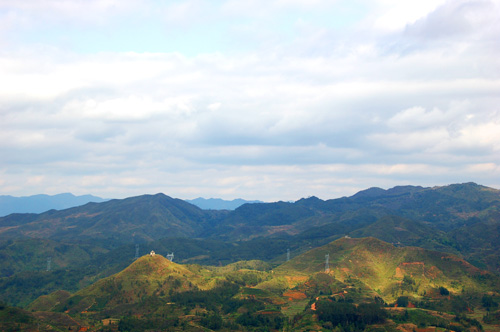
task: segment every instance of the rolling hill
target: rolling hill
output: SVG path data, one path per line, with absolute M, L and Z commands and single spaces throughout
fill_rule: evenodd
M 74 293 L 59 292 L 39 298 L 29 306 L 39 318 L 42 313 L 58 315 L 58 319 L 73 319 L 80 326 L 92 326 L 95 331 L 111 323 L 119 329 L 129 328 L 135 331 L 145 331 L 149 329 L 168 329 L 173 331 L 206 329 L 250 331 L 260 327 L 282 330 L 321 329 L 321 325 L 333 318 L 327 315 L 329 302 L 337 312 L 356 309 L 365 325 L 353 325 L 339 316 L 339 322 L 354 331 L 360 331 L 374 322 L 385 330 L 393 330 L 405 324 L 417 323 L 421 326 L 438 326 L 449 329 L 453 327 L 465 331 L 472 326 L 481 326 L 478 321 L 465 315 L 472 308 L 481 308 L 481 298 L 488 294 L 499 294 L 500 285 L 498 276 L 474 267 L 456 256 L 414 247 L 397 247 L 374 238 L 342 238 L 319 248 L 310 250 L 271 270 L 268 264 L 260 261 L 239 262 L 222 267 L 209 267 L 174 263 L 159 255 L 143 255 L 125 269 Z M 399 304 L 415 308 L 406 316 L 394 306 Z M 325 271 L 325 254 L 330 254 L 329 270 Z M 369 320 L 364 315 L 380 315 Z M 459 318 L 454 320 L 452 314 Z
M 500 280 L 496 275 L 477 268 L 455 255 L 413 247 L 396 247 L 390 244 L 374 238 L 342 238 L 326 245 L 309 251 L 292 259 L 275 269 L 276 274 L 295 276 L 305 275 L 325 271 L 325 255 L 329 254 L 329 263 L 330 269 L 328 273 L 338 280 L 344 282 L 352 278 L 359 280 L 370 289 L 381 296 L 387 301 L 392 301 L 406 291 L 415 295 L 421 295 L 436 288 L 445 287 L 455 293 L 460 293 L 467 291 L 483 292 L 489 289 L 500 290 Z M 411 278 L 411 284 L 405 291 L 404 278 Z

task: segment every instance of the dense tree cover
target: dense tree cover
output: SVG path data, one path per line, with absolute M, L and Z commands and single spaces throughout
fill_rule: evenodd
M 483 316 L 483 321 L 488 324 L 493 324 L 500 325 L 500 311 L 492 312 L 488 310 L 486 314 L 486 315 Z
M 200 320 L 200 324 L 203 326 L 212 330 L 217 330 L 223 327 L 223 321 L 222 317 L 218 314 L 211 314 L 206 316 L 205 316 Z
M 168 330 L 169 328 L 176 327 L 180 325 L 179 319 L 175 318 L 171 318 L 167 319 L 164 318 L 160 319 L 141 319 L 133 317 L 123 317 L 120 321 L 117 329 L 121 332 L 136 332 L 155 330 Z
M 403 312 L 392 312 L 388 317 L 398 323 L 411 323 L 416 325 L 420 328 L 425 328 L 431 326 L 442 328 L 446 330 L 452 330 L 458 332 L 470 331 L 470 327 L 475 327 L 482 331 L 483 327 L 478 320 L 471 318 L 469 318 L 462 314 L 457 314 L 452 321 L 443 318 L 432 314 L 426 311 L 418 309 L 408 309 Z
M 409 298 L 406 296 L 401 296 L 397 299 L 396 303 L 398 307 L 407 307 L 409 303 Z
M 213 330 L 217 330 L 229 324 L 229 322 L 225 322 L 222 315 L 243 311 L 237 317 L 235 322 L 240 325 L 249 328 L 264 327 L 274 329 L 282 329 L 285 320 L 283 315 L 279 312 L 273 313 L 259 313 L 267 307 L 263 302 L 253 299 L 235 299 L 232 297 L 239 292 L 240 285 L 228 282 L 223 282 L 212 290 L 203 291 L 199 290 L 172 294 L 169 299 L 177 305 L 184 307 L 187 310 L 198 308 L 205 308 L 209 313 L 203 316 L 200 321 L 201 325 Z
M 316 306 L 318 317 L 322 322 L 330 322 L 334 327 L 339 325 L 344 328 L 348 328 L 352 331 L 363 331 L 366 325 L 380 323 L 384 323 L 387 314 L 380 304 L 374 303 L 362 303 L 356 306 L 355 304 L 344 302 L 338 302 L 328 299 L 317 302 Z
M 240 315 L 236 320 L 237 323 L 243 326 L 248 327 L 263 327 L 268 329 L 277 330 L 281 330 L 284 324 L 285 320 L 284 316 L 280 314 L 263 314 L 246 312 Z
M 19 308 L 10 307 L 4 303 L 0 302 L 0 331 L 5 332 L 16 332 L 24 329 L 33 331 L 38 321 L 27 312 Z
M 485 294 L 482 298 L 482 306 L 488 310 L 495 308 L 496 308 L 500 305 L 493 299 L 494 298 L 490 295 Z
M 243 300 L 238 300 L 231 298 L 238 292 L 240 287 L 236 284 L 227 282 L 223 282 L 218 286 L 213 289 L 204 291 L 200 290 L 196 290 L 179 293 L 175 293 L 170 296 L 170 301 L 174 302 L 178 305 L 186 308 L 191 309 L 197 306 L 205 308 L 208 310 L 213 311 L 231 312 L 243 304 Z

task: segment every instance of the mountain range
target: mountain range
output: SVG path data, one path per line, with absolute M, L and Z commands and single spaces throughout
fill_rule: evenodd
M 70 193 L 64 193 L 55 195 L 47 195 L 43 194 L 24 197 L 16 197 L 8 195 L 0 195 L 0 217 L 15 213 L 40 213 L 52 210 L 60 210 L 83 205 L 92 202 L 104 202 L 110 199 L 105 199 L 91 195 L 86 195 L 76 196 Z M 233 210 L 246 203 L 262 203 L 261 201 L 255 200 L 251 201 L 242 199 L 226 200 L 218 198 L 211 198 L 207 199 L 199 197 L 195 199 L 185 201 L 194 205 L 202 209 L 211 210 Z
M 405 296 L 427 310 L 436 310 L 441 305 L 449 311 L 466 303 L 478 307 L 482 296 L 492 296 L 491 304 L 498 302 L 500 263 L 500 191 L 473 183 L 464 183 L 438 187 L 399 186 L 390 189 L 370 188 L 349 197 L 327 200 L 311 197 L 292 202 L 256 203 L 242 205 L 233 210 L 202 209 L 186 201 L 159 194 L 117 199 L 35 214 L 18 213 L 0 217 L 0 300 L 12 305 L 28 307 L 36 311 L 49 311 L 64 321 L 89 310 L 92 323 L 101 316 L 123 317 L 125 310 L 150 317 L 160 317 L 155 303 L 178 303 L 164 315 L 171 318 L 195 309 L 174 294 L 197 297 L 208 292 L 221 301 L 237 298 L 256 300 L 264 312 L 273 312 L 270 319 L 277 324 L 305 311 L 315 296 L 347 292 L 355 303 L 381 298 L 384 303 L 395 303 Z M 243 321 L 266 320 L 250 309 L 249 316 L 240 316 L 246 309 L 237 309 L 237 315 L 209 308 L 203 312 L 220 322 L 241 327 Z M 204 325 L 187 317 L 185 322 L 171 320 L 183 328 Z M 161 257 L 174 252 L 173 263 Z M 232 295 L 225 299 L 224 287 L 231 289 Z M 158 255 L 141 257 L 153 249 Z M 324 265 L 328 253 L 330 267 Z M 88 324 L 89 320 L 83 319 L 78 325 Z M 441 292 L 452 294 L 448 300 Z M 138 308 L 145 304 L 149 311 Z M 493 315 L 485 321 L 495 321 Z M 301 317 L 296 324 L 305 323 Z M 319 307 L 329 306 L 318 302 Z

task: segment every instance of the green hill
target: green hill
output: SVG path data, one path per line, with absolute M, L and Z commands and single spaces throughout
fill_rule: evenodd
M 353 279 L 359 280 L 364 285 L 388 301 L 392 301 L 404 294 L 409 294 L 413 296 L 420 296 L 439 287 L 444 287 L 456 294 L 460 294 L 465 291 L 480 292 L 493 289 L 497 291 L 500 286 L 500 279 L 491 273 L 479 269 L 456 256 L 450 254 L 427 250 L 415 247 L 397 247 L 374 238 L 343 238 L 322 247 L 311 250 L 294 258 L 275 269 L 277 275 L 294 276 L 306 276 L 320 272 L 325 271 L 325 255 L 329 255 L 329 275 L 342 282 L 346 282 Z
M 34 301 L 27 306 L 27 310 L 34 311 L 49 311 L 55 308 L 56 306 L 65 301 L 71 296 L 71 293 L 63 290 L 58 290 L 48 295 L 44 295 L 39 297 Z
M 402 246 L 413 246 L 440 251 L 458 253 L 456 249 L 450 246 L 451 243 L 446 233 L 435 228 L 426 223 L 421 222 L 397 216 L 388 215 L 379 219 L 375 222 L 363 228 L 361 228 L 349 233 L 350 237 L 360 238 L 365 237 L 374 237 L 383 241 Z
M 99 281 L 72 294 L 60 292 L 38 298 L 29 307 L 32 311 L 44 310 L 44 314 L 35 312 L 33 317 L 62 320 L 73 319 L 81 325 L 92 326 L 95 331 L 104 328 L 104 322 L 113 322 L 118 330 L 146 331 L 151 330 L 194 331 L 203 329 L 252 331 L 261 329 L 282 330 L 321 329 L 322 324 L 339 320 L 339 324 L 356 331 L 362 331 L 364 326 L 376 323 L 385 330 L 395 330 L 400 325 L 417 323 L 422 326 L 438 326 L 449 329 L 453 326 L 462 331 L 479 322 L 466 315 L 472 309 L 482 310 L 481 302 L 494 305 L 500 290 L 499 277 L 479 269 L 454 255 L 412 247 L 398 247 L 374 238 L 342 238 L 319 248 L 308 251 L 273 269 L 263 261 L 243 261 L 220 267 L 176 264 L 159 255 L 142 256 L 120 272 Z M 419 307 L 406 315 L 394 308 L 395 305 Z M 331 316 L 332 312 L 351 312 L 349 317 Z M 355 316 L 363 320 L 363 325 L 350 326 Z M 329 254 L 329 270 L 325 271 L 325 254 Z M 392 306 L 383 309 L 384 302 Z M 451 313 L 458 317 L 455 322 Z
M 98 281 L 92 285 L 77 292 L 64 303 L 60 305 L 59 309 L 68 310 L 73 313 L 84 311 L 99 311 L 107 307 L 114 307 L 120 305 L 139 302 L 141 299 L 153 296 L 163 296 L 168 293 L 213 287 L 215 280 L 211 281 L 204 279 L 200 273 L 196 273 L 185 266 L 174 263 L 162 256 L 158 255 L 152 256 L 147 255 L 139 258 L 123 271 Z

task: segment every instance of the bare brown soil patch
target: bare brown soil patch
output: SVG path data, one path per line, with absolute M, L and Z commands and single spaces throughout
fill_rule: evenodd
M 404 275 L 400 267 L 396 267 L 395 279 L 396 278 L 404 278 Z
M 401 324 L 396 328 L 398 331 L 405 332 L 412 332 L 416 330 L 417 326 L 415 324 L 409 323 L 407 324 Z
M 267 234 L 269 235 L 277 233 L 282 233 L 282 232 L 286 233 L 290 235 L 295 235 L 299 233 L 294 227 L 293 225 L 281 225 L 279 226 L 271 226 L 268 228 L 267 229 Z
M 284 297 L 288 297 L 290 301 L 296 300 L 300 300 L 305 299 L 307 298 L 306 294 L 302 292 L 290 290 L 289 290 L 283 293 L 283 295 Z

